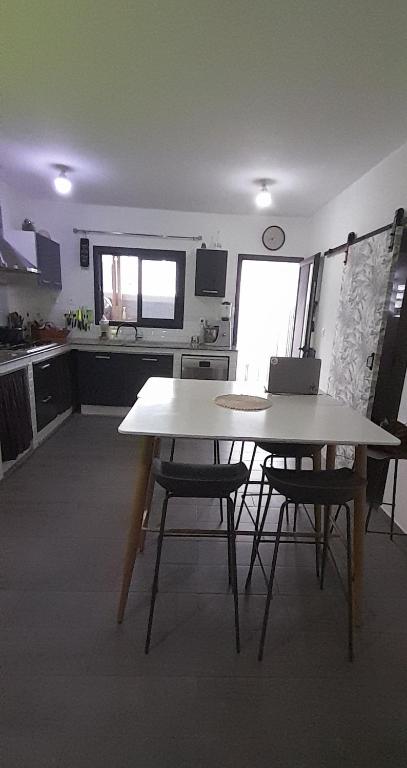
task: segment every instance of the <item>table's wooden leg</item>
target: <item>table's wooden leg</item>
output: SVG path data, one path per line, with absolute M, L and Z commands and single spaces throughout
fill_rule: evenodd
M 363 565 L 364 543 L 365 537 L 364 532 L 366 505 L 366 487 L 364 484 L 358 491 L 355 497 L 354 504 L 353 535 L 353 611 L 354 621 L 356 625 L 360 625 L 362 621 L 362 603 L 363 581 Z M 365 479 L 367 475 L 367 448 L 363 445 L 359 445 L 355 447 L 355 458 L 354 469 L 357 474 Z
M 316 572 L 317 578 L 319 578 L 320 568 L 320 548 L 321 526 L 321 505 L 314 505 L 314 516 L 316 539 Z M 317 471 L 321 470 L 321 453 L 319 450 L 313 457 L 313 470 Z
M 154 438 L 143 436 L 138 439 L 139 453 L 138 451 L 137 461 L 133 507 L 127 541 L 125 556 L 121 591 L 117 619 L 118 623 L 121 623 L 123 619 L 135 561 L 139 544 L 146 499 L 147 490 L 150 473 L 154 447 Z
M 333 469 L 335 468 L 336 456 L 336 445 L 330 444 L 332 445 L 327 445 L 326 456 L 326 469 Z
M 151 469 L 150 472 L 147 489 L 146 496 L 145 507 L 146 513 L 144 517 L 144 525 L 147 525 L 149 519 L 155 483 L 153 475 Z M 160 450 L 160 439 L 156 438 L 154 442 L 153 457 L 155 458 L 159 456 Z M 140 537 L 139 550 L 142 553 L 144 549 L 146 534 L 146 530 L 142 529 Z

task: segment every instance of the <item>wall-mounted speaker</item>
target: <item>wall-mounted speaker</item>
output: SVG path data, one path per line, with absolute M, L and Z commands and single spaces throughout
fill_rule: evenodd
M 80 238 L 80 266 L 83 268 L 89 268 L 89 238 Z

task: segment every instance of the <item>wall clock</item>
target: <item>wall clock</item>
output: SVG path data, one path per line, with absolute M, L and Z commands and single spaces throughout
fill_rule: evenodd
M 285 241 L 285 232 L 280 226 L 272 225 L 267 227 L 263 233 L 262 238 L 263 245 L 269 250 L 274 251 L 279 250 L 283 245 Z

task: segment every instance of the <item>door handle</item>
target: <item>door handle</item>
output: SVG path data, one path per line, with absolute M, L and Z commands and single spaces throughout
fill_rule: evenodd
M 219 291 L 215 290 L 202 289 L 202 293 L 217 295 L 219 293 L 217 292 Z
M 371 372 L 373 369 L 374 361 L 375 357 L 375 353 L 371 353 L 367 358 L 366 363 L 366 365 Z
M 110 355 L 95 354 L 95 359 L 101 359 L 110 360 Z
M 50 363 L 46 363 L 46 364 L 40 366 L 40 369 L 43 370 L 49 368 L 51 364 Z
M 52 395 L 48 395 L 45 399 L 44 397 L 41 402 L 44 404 L 49 402 L 52 399 Z
M 158 358 L 146 357 L 142 357 L 142 361 L 145 361 L 158 362 Z

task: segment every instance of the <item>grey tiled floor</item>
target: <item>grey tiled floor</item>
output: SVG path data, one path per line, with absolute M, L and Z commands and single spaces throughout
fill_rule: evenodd
M 213 766 L 243 768 L 402 766 L 407 763 L 407 540 L 400 537 L 392 545 L 386 536 L 369 535 L 366 540 L 366 581 L 365 622 L 357 637 L 356 660 L 352 666 L 346 659 L 346 612 L 342 593 L 332 568 L 328 571 L 326 589 L 321 593 L 315 580 L 313 546 L 282 546 L 264 663 L 255 660 L 264 603 L 264 581 L 257 567 L 250 595 L 243 595 L 251 542 L 243 538 L 238 546 L 242 649 L 239 657 L 234 652 L 232 598 L 227 592 L 226 555 L 223 541 L 166 540 L 151 651 L 147 658 L 143 650 L 155 548 L 154 534 L 148 537 L 145 553 L 137 561 L 125 622 L 119 628 L 115 619 L 135 460 L 134 441 L 118 436 L 116 419 L 75 416 L 0 486 L 0 621 L 0 764 L 6 768 L 99 768 Z M 198 522 L 200 527 L 219 523 L 218 503 L 182 501 L 171 506 L 168 519 L 175 526 Z M 212 450 L 210 443 L 177 442 L 177 460 L 211 461 Z M 271 547 L 263 546 L 264 563 L 270 563 Z M 386 526 L 386 520 L 378 514 L 374 524 Z M 301 526 L 309 525 L 302 513 Z

